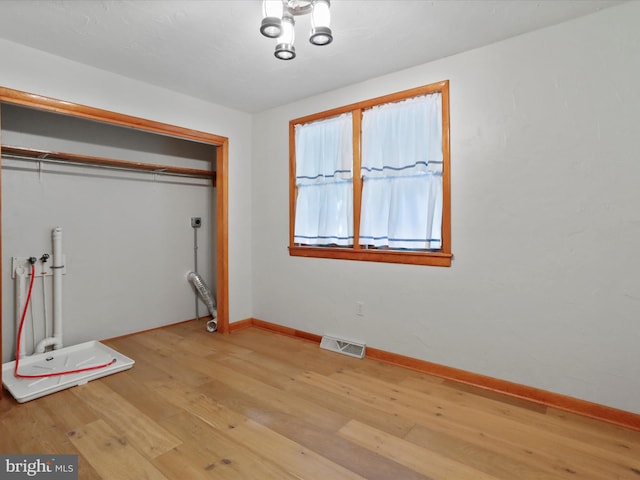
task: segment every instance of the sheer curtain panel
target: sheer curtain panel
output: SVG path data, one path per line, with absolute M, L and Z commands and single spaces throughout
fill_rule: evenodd
M 442 181 L 443 158 L 442 141 L 442 99 L 440 93 L 433 93 L 398 102 L 380 105 L 364 111 L 362 122 L 362 161 L 361 172 L 363 183 L 360 230 L 360 245 L 377 248 L 386 247 L 394 249 L 440 249 L 442 244 L 442 216 L 443 204 Z
M 296 192 L 294 243 L 305 245 L 328 245 L 353 246 L 353 147 L 352 116 L 349 112 L 336 117 L 295 126 Z

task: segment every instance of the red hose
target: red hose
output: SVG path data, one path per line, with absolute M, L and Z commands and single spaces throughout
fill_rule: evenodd
M 16 357 L 14 372 L 14 376 L 18 378 L 45 378 L 55 376 L 59 376 L 67 374 L 79 373 L 108 367 L 116 362 L 115 358 L 108 363 L 80 369 L 36 375 L 23 375 L 18 373 L 20 353 L 20 347 L 22 334 L 25 320 L 30 300 L 35 277 L 35 267 L 32 263 L 31 268 L 31 278 L 27 297 L 24 309 L 22 314 L 17 336 Z

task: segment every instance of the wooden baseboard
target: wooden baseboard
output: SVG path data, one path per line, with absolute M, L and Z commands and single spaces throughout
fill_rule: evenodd
M 253 319 L 249 318 L 250 319 L 247 319 L 235 322 L 229 324 L 229 332 L 231 333 L 253 326 Z
M 548 391 L 467 371 L 405 356 L 366 346 L 366 357 L 372 359 L 404 367 L 427 374 L 454 381 L 493 392 L 529 401 L 568 412 L 607 422 L 627 428 L 640 431 L 640 415 L 611 407 Z M 322 336 L 279 325 L 254 318 L 251 318 L 229 324 L 231 332 L 251 327 L 265 329 L 273 332 L 314 342 L 320 343 Z
M 256 319 L 251 319 L 252 326 L 255 327 L 299 338 L 317 343 L 321 343 L 322 336 L 313 334 L 306 332 L 286 327 L 268 322 Z

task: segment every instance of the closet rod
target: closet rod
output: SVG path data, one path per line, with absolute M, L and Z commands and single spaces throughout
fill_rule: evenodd
M 46 161 L 71 164 L 78 164 L 101 168 L 106 168 L 136 171 L 143 171 L 156 174 L 171 175 L 211 179 L 215 186 L 216 175 L 215 171 L 179 167 L 166 165 L 150 164 L 83 155 L 61 152 L 55 152 L 5 145 L 1 145 L 1 152 L 3 157 L 11 158 L 9 157 L 39 161 Z

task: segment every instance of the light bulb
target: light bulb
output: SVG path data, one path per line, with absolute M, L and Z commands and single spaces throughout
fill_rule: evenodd
M 295 49 L 293 45 L 295 33 L 294 26 L 294 20 L 291 15 L 285 14 L 282 20 L 282 33 L 278 38 L 275 53 L 274 53 L 277 58 L 284 60 L 289 60 L 295 58 Z

